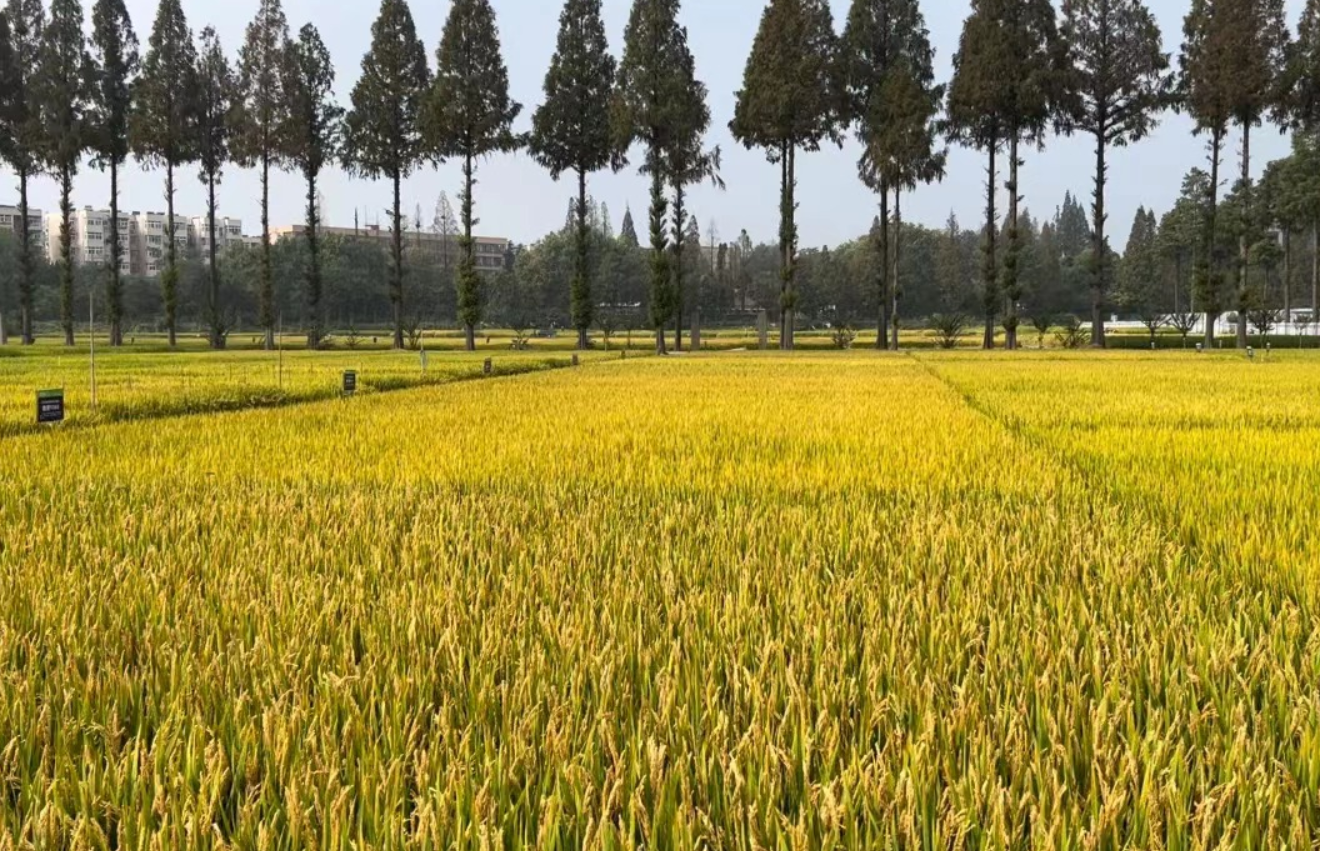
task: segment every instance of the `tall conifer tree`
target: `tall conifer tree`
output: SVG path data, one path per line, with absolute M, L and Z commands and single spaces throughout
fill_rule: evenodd
M 838 78 L 838 44 L 829 7 L 823 0 L 770 0 L 763 14 L 744 73 L 743 87 L 737 94 L 736 112 L 729 126 L 734 138 L 749 148 L 763 148 L 770 163 L 780 165 L 781 349 L 793 348 L 794 311 L 796 304 L 797 227 L 795 219 L 796 155 L 798 150 L 817 151 L 825 140 L 839 142 L 843 103 Z
M 1092 346 L 1105 346 L 1104 306 L 1108 284 L 1105 265 L 1106 188 L 1108 173 L 1108 148 L 1126 146 L 1144 138 L 1154 128 L 1158 113 L 1169 104 L 1174 80 L 1168 72 L 1170 56 L 1162 51 L 1162 38 L 1157 22 L 1141 0 L 1063 0 L 1064 36 L 1071 49 L 1073 80 L 1077 97 L 1073 118 L 1077 130 L 1094 137 L 1095 159 L 1092 256 L 1095 261 L 1092 273 Z
M 665 195 L 669 165 L 665 155 L 676 137 L 673 91 L 679 85 L 674 70 L 680 57 L 680 40 L 683 35 L 677 23 L 678 0 L 634 0 L 625 34 L 625 41 L 612 108 L 612 130 L 620 157 L 635 142 L 642 143 L 646 150 L 641 172 L 650 178 L 649 230 L 651 247 L 649 297 L 649 320 L 656 334 L 656 353 L 666 354 L 665 328 L 674 315 L 676 301 L 669 269 L 668 240 L 665 228 L 669 204 Z
M 351 172 L 370 179 L 388 178 L 393 189 L 390 299 L 393 310 L 393 344 L 396 349 L 404 348 L 403 217 L 401 206 L 401 181 L 419 167 L 427 154 L 418 120 L 431 82 L 424 48 L 417 36 L 413 18 L 405 0 L 382 0 L 379 14 L 373 25 L 371 48 L 362 61 L 362 73 L 351 94 L 352 107 L 345 118 L 343 161 Z
M 29 191 L 31 179 L 44 170 L 41 122 L 36 93 L 35 78 L 39 63 L 42 37 L 45 27 L 45 15 L 42 0 L 9 0 L 6 10 L 10 31 L 10 69 L 4 78 L 8 92 L 5 122 L 11 128 L 8 134 L 11 141 L 4 158 L 18 178 L 20 224 L 17 235 L 19 244 L 19 268 L 18 281 L 21 341 L 25 346 L 34 344 L 34 300 L 36 288 L 36 265 L 31 242 Z
M 115 347 L 122 345 L 123 303 L 122 260 L 126 248 L 119 227 L 119 172 L 129 154 L 128 124 L 131 105 L 132 86 L 139 68 L 138 42 L 123 0 L 97 0 L 93 10 L 92 58 L 94 74 L 91 110 L 88 117 L 89 143 L 95 154 L 94 165 L 110 172 L 110 222 L 108 227 L 109 255 L 106 265 L 106 316 L 109 326 L 109 343 Z
M 1243 225 L 1240 236 L 1235 307 L 1237 314 L 1237 345 L 1244 350 L 1248 344 L 1249 311 L 1254 307 L 1249 277 L 1252 240 L 1250 236 L 1257 224 L 1253 201 L 1253 183 L 1251 171 L 1251 152 L 1252 130 L 1260 125 L 1268 112 L 1285 119 L 1285 76 L 1289 37 L 1284 18 L 1283 0 L 1220 0 L 1227 3 L 1236 44 L 1230 55 L 1230 80 L 1232 87 L 1232 115 L 1241 132 L 1240 171 L 1238 190 L 1241 196 Z
M 1205 343 L 1208 348 L 1214 344 L 1216 319 L 1222 307 L 1223 261 L 1216 249 L 1220 176 L 1224 145 L 1236 101 L 1234 75 L 1236 71 L 1234 54 L 1240 47 L 1229 10 L 1234 0 L 1192 0 L 1192 6 L 1184 21 L 1184 40 L 1179 62 L 1178 95 L 1180 104 L 1195 121 L 1195 134 L 1208 136 L 1207 148 L 1210 167 L 1198 255 L 1194 265 L 1194 291 L 1198 302 L 1205 312 Z
M 224 165 L 229 161 L 230 115 L 235 100 L 235 79 L 215 30 L 208 26 L 201 33 L 197 72 L 197 151 L 200 168 L 199 178 L 207 190 L 207 249 L 208 273 L 207 310 L 211 348 L 219 350 L 225 348 L 228 331 L 221 301 L 221 278 L 216 243 L 217 187 L 221 179 Z
M 1012 78 L 1015 59 L 1012 55 L 1014 48 L 999 20 L 999 0 L 973 0 L 971 13 L 964 24 L 958 51 L 954 57 L 954 74 L 949 86 L 947 109 L 947 126 L 951 140 L 987 154 L 986 215 L 983 233 L 981 275 L 985 322 L 984 349 L 994 348 L 996 322 L 1001 306 L 996 238 L 998 225 L 996 197 L 997 191 L 998 155 L 1008 141 L 1011 125 L 1009 115 L 1013 108 L 1011 97 L 1003 81 Z
M 73 204 L 72 199 L 73 181 L 88 143 L 88 128 L 86 121 L 92 89 L 92 67 L 83 30 L 84 17 L 80 0 L 53 0 L 43 39 L 36 84 L 44 140 L 43 153 L 58 181 L 60 190 L 60 288 L 61 322 L 66 346 L 74 346 L 74 270 L 72 222 Z
M 561 14 L 557 48 L 544 82 L 545 103 L 535 112 L 529 146 L 532 155 L 557 180 L 564 172 L 574 171 L 578 185 L 575 237 L 575 262 L 571 288 L 571 317 L 578 334 L 578 348 L 587 348 L 587 332 L 593 321 L 593 292 L 589 267 L 589 234 L 587 210 L 587 175 L 611 165 L 615 151 L 610 132 L 610 98 L 618 65 L 609 53 L 599 0 L 567 0 Z
M 302 173 L 306 186 L 306 234 L 308 253 L 305 284 L 308 314 L 308 348 L 315 349 L 321 346 L 324 332 L 323 293 L 320 248 L 321 215 L 318 200 L 318 179 L 323 168 L 337 159 L 342 135 L 343 109 L 335 103 L 333 92 L 335 73 L 329 52 L 314 25 L 308 23 L 300 30 L 298 39 L 287 47 L 285 53 L 286 65 L 282 83 L 286 99 L 288 123 L 285 134 L 285 148 L 291 162 Z
M 685 260 L 688 242 L 686 200 L 687 187 L 708 180 L 721 189 L 724 185 L 719 174 L 721 155 L 719 148 L 707 151 L 704 147 L 704 135 L 709 127 L 711 116 L 707 101 L 707 87 L 695 77 L 695 60 L 689 48 L 686 28 L 678 27 L 675 32 L 673 75 L 670 94 L 671 136 L 665 151 L 665 170 L 674 194 L 672 203 L 670 272 L 673 278 L 675 347 L 681 351 L 685 320 L 686 272 L 689 265 Z
M 141 74 L 134 89 L 134 102 L 130 120 L 130 145 L 139 160 L 152 165 L 164 165 L 166 173 L 165 265 L 160 278 L 170 348 L 176 345 L 179 271 L 174 209 L 175 169 L 197 159 L 197 104 L 196 51 L 179 0 L 161 0 Z
M 283 54 L 289 36 L 286 18 L 279 0 L 259 0 L 257 13 L 247 27 L 237 66 L 237 96 L 233 113 L 232 154 L 238 166 L 259 169 L 261 188 L 261 251 L 259 297 L 259 322 L 265 333 L 265 348 L 274 349 L 276 320 L 269 217 L 270 170 L 283 166 L 283 141 L 280 134 L 287 119 L 287 106 L 282 89 Z
M 897 346 L 898 287 L 896 280 L 899 251 L 891 251 L 890 195 L 935 177 L 943 169 L 943 153 L 936 151 L 933 120 L 943 99 L 944 89 L 933 84 L 933 51 L 918 0 L 853 0 L 842 40 L 841 70 L 846 89 L 848 119 L 856 123 L 856 133 L 864 151 L 858 165 L 861 180 L 881 198 L 878 226 L 872 229 L 872 247 L 878 259 L 875 265 L 879 308 L 877 347 Z
M 521 110 L 521 105 L 509 97 L 508 74 L 501 54 L 497 23 L 489 0 L 454 0 L 437 53 L 438 64 L 435 82 L 426 103 L 423 118 L 423 136 L 439 157 L 454 157 L 462 160 L 464 185 L 460 200 L 461 235 L 457 287 L 459 320 L 464 325 L 466 349 L 475 351 L 475 328 L 482 318 L 481 277 L 476 267 L 473 229 L 478 220 L 474 216 L 477 159 L 499 152 L 510 152 L 520 147 L 524 141 L 512 132 L 512 124 Z

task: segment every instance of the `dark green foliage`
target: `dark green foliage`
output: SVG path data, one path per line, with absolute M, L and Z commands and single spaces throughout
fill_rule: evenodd
M 257 13 L 247 27 L 237 66 L 237 93 L 233 115 L 232 154 L 237 164 L 245 168 L 259 168 L 261 184 L 261 324 L 266 334 L 265 347 L 273 350 L 276 321 L 274 282 L 270 242 L 269 217 L 269 175 L 272 167 L 279 168 L 283 161 L 283 141 L 281 134 L 287 119 L 288 109 L 282 88 L 283 53 L 288 41 L 288 25 L 279 0 L 259 0 Z
M 1117 300 L 1123 308 L 1136 316 L 1147 326 L 1153 342 L 1159 329 L 1163 325 L 1171 307 L 1160 279 L 1160 249 L 1158 237 L 1158 225 L 1153 211 L 1147 211 L 1144 207 L 1137 210 L 1119 270 Z
M 608 49 L 599 0 L 567 0 L 561 15 L 557 48 L 544 82 L 545 103 L 535 112 L 529 146 L 531 154 L 557 180 L 562 173 L 575 171 L 578 181 L 575 236 L 576 266 L 571 286 L 572 324 L 578 331 L 580 349 L 587 346 L 587 331 L 594 324 L 592 286 L 588 264 L 589 235 L 586 199 L 587 175 L 611 164 L 616 153 L 610 131 L 610 102 L 617 66 Z
M 346 115 L 342 161 L 352 173 L 373 179 L 386 178 L 393 183 L 391 295 L 394 315 L 394 347 L 404 348 L 403 327 L 404 310 L 401 181 L 422 163 L 427 153 L 419 121 L 431 79 L 423 45 L 417 37 L 413 19 L 405 0 L 382 0 L 380 12 L 372 28 L 372 45 L 362 62 L 362 73 L 351 94 L 352 107 Z
M 1320 129 L 1320 0 L 1307 0 L 1299 22 L 1297 33 L 1287 60 L 1284 91 L 1285 95 L 1283 104 L 1288 124 L 1295 129 L 1313 134 Z
M 677 25 L 678 0 L 634 0 L 625 34 L 625 42 L 612 109 L 611 126 L 621 165 L 623 154 L 636 141 L 647 149 L 641 171 L 651 178 L 649 225 L 651 244 L 651 280 L 649 292 L 649 317 L 656 334 L 657 352 L 667 351 L 663 329 L 673 316 L 677 300 L 669 272 L 668 241 L 664 225 L 669 203 L 664 193 L 668 172 L 667 151 L 682 134 L 675 115 L 679 103 L 674 90 L 682 84 L 674 72 L 685 50 L 685 34 Z
M 738 92 L 734 118 L 729 125 L 734 138 L 748 148 L 764 148 L 769 162 L 780 165 L 780 238 L 782 271 L 781 300 L 781 349 L 793 348 L 797 239 L 795 190 L 796 184 L 795 159 L 798 148 L 815 152 L 826 139 L 840 141 L 840 126 L 845 107 L 838 79 L 838 47 L 829 6 L 822 0 L 771 0 L 763 14 L 744 73 L 743 88 Z
M 1192 313 L 1194 298 L 1191 275 L 1198 253 L 1203 227 L 1205 200 L 1208 194 L 1209 175 L 1200 169 L 1193 169 L 1184 179 L 1180 195 L 1173 208 L 1161 219 L 1157 244 L 1168 269 L 1171 282 L 1166 288 L 1170 295 L 1173 314 Z
M 1093 198 L 1093 257 L 1104 258 L 1106 214 L 1105 199 L 1108 171 L 1107 155 L 1109 146 L 1123 147 L 1141 140 L 1154 128 L 1158 113 L 1172 102 L 1173 81 L 1168 56 L 1162 49 L 1162 37 L 1157 23 L 1141 0 L 1063 0 L 1064 34 L 1072 52 L 1072 80 L 1077 97 L 1071 119 L 1076 129 L 1094 137 L 1096 164 Z M 1092 346 L 1105 346 L 1104 307 L 1110 278 L 1104 263 L 1097 263 L 1092 275 Z
M 140 76 L 134 88 L 134 100 L 130 120 L 130 146 L 139 160 L 150 165 L 165 167 L 167 214 L 165 226 L 166 262 L 160 277 L 161 289 L 170 347 L 176 343 L 179 270 L 174 214 L 174 169 L 197 159 L 198 110 L 195 96 L 198 88 L 196 50 L 179 0 L 161 0 Z
M 522 146 L 523 140 L 511 131 L 522 106 L 509 97 L 508 73 L 501 55 L 498 29 L 490 0 L 454 0 L 437 53 L 437 71 L 434 85 L 427 99 L 422 120 L 426 141 L 438 156 L 462 159 L 464 184 L 460 200 L 462 229 L 457 284 L 459 315 L 465 329 L 467 350 L 475 350 L 475 328 L 482 318 L 481 279 L 475 264 L 473 229 L 478 220 L 474 216 L 474 190 L 477 160 L 493 153 L 513 151 Z
M 79 0 L 53 0 L 43 39 L 38 69 L 34 83 L 43 135 L 42 157 L 54 173 L 60 188 L 60 237 L 61 322 L 66 346 L 74 345 L 74 268 L 71 225 L 73 180 L 88 144 L 87 114 L 92 90 L 92 67 L 83 30 L 83 11 Z
M 924 18 L 916 0 L 853 0 L 842 40 L 840 71 L 845 87 L 845 108 L 849 120 L 857 123 L 857 137 L 864 150 L 858 168 L 862 181 L 880 197 L 880 215 L 873 231 L 878 309 L 877 347 L 897 346 L 898 287 L 895 278 L 899 261 L 898 240 L 890 237 L 901 229 L 892 225 L 889 210 L 891 190 L 895 195 L 941 176 L 946 155 L 936 147 L 935 120 L 944 96 L 944 87 L 934 85 L 933 62 L 934 56 Z
M 0 155 L 18 177 L 19 213 L 25 225 L 29 214 L 29 180 L 43 169 L 43 135 L 35 83 L 44 28 L 44 12 L 41 0 L 10 0 L 5 11 L 9 30 L 7 56 L 0 56 L 0 77 L 6 90 L 0 98 L 0 136 L 4 141 Z M 18 228 L 17 273 L 21 339 L 25 346 L 34 343 L 33 324 L 37 259 L 32 249 L 29 229 L 24 226 Z
M 323 291 L 319 229 L 321 225 L 317 181 L 323 168 L 335 161 L 339 154 L 344 110 L 334 102 L 335 70 L 328 51 L 314 26 L 308 23 L 301 29 L 297 40 L 286 47 L 282 85 L 286 101 L 288 123 L 284 132 L 285 151 L 290 162 L 302 172 L 306 185 L 306 233 L 308 252 L 306 277 L 308 348 L 319 348 L 324 333 L 322 305 Z
M 132 101 L 132 86 L 140 65 L 138 42 L 123 0 L 97 0 L 92 12 L 93 30 L 91 45 L 93 76 L 92 101 L 87 118 L 89 145 L 95 155 L 92 165 L 109 170 L 111 183 L 110 204 L 109 253 L 106 264 L 106 311 L 111 346 L 122 346 L 123 300 L 123 283 L 121 277 L 121 259 L 125 250 L 118 224 L 119 219 L 118 192 L 119 171 L 129 154 L 128 124 Z
M 706 86 L 695 77 L 695 60 L 688 46 L 686 29 L 678 28 L 675 49 L 675 61 L 669 96 L 671 100 L 671 136 L 664 154 L 664 168 L 673 191 L 671 227 L 672 254 L 669 267 L 674 298 L 674 332 L 676 349 L 681 350 L 687 307 L 691 306 L 687 297 L 687 265 L 684 261 L 688 242 L 685 224 L 687 220 L 686 187 L 708 181 L 720 189 L 724 186 L 720 173 L 721 152 L 719 148 L 704 150 L 703 141 L 711 119 Z M 790 152 L 789 168 L 793 157 Z
M 619 239 L 625 244 L 635 248 L 639 246 L 639 242 L 632 214 L 630 208 L 626 208 L 624 217 L 621 225 Z
M 965 22 L 953 63 L 954 73 L 950 83 L 946 109 L 948 134 L 952 141 L 987 153 L 986 209 L 981 267 L 982 299 L 985 322 L 984 348 L 994 347 L 996 321 L 1001 305 L 996 244 L 997 156 L 1008 140 L 1011 126 L 1022 126 L 1012 118 L 1012 101 L 1003 81 L 1012 78 L 1016 62 L 1012 55 L 1014 46 L 1000 24 L 998 0 L 973 0 L 971 14 Z
M 221 179 L 223 168 L 229 158 L 230 113 L 235 100 L 235 80 L 214 28 L 208 26 L 201 32 L 197 74 L 197 152 L 201 170 L 200 177 L 207 190 L 207 257 L 209 270 L 208 313 L 211 346 L 215 349 L 224 349 L 228 329 L 221 302 L 221 275 L 216 249 L 216 189 Z

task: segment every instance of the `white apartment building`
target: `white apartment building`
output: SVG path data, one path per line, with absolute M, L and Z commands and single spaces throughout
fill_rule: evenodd
M 106 210 L 95 210 L 89 206 L 73 212 L 70 220 L 73 261 L 75 265 L 105 265 L 111 254 L 110 212 Z M 60 240 L 61 216 L 57 213 L 50 213 L 45 216 L 47 259 L 53 264 L 60 261 Z M 121 250 L 121 274 L 130 274 L 129 227 L 129 216 L 121 211 L 118 218 Z
M 129 216 L 131 274 L 153 278 L 159 275 L 164 265 L 166 242 L 166 225 L 168 218 L 165 213 L 133 211 Z M 177 214 L 174 218 L 174 240 L 177 252 L 181 254 L 187 250 L 189 243 L 189 219 Z
M 215 223 L 215 234 L 217 254 L 221 254 L 232 244 L 245 244 L 242 232 L 241 219 L 217 216 Z M 204 216 L 196 216 L 189 219 L 188 232 L 190 245 L 198 251 L 206 262 L 209 262 L 209 233 L 208 218 Z
M 45 219 L 43 212 L 39 209 L 29 207 L 28 214 L 28 227 L 30 243 L 34 253 L 45 256 L 47 252 L 46 242 Z M 0 205 L 0 231 L 11 232 L 17 236 L 20 232 L 21 212 L 17 206 L 9 205 Z

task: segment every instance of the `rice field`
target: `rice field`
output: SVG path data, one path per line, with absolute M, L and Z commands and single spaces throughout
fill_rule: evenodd
M 243 849 L 1093 849 L 1313 848 L 1320 829 L 1320 486 L 1320 357 L 1291 351 L 1248 362 L 1229 355 L 925 352 L 598 358 L 577 368 L 280 407 L 23 431 L 0 441 L 0 848 Z

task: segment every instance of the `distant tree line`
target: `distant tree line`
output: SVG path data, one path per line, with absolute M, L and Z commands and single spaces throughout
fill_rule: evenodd
M 918 0 L 852 0 L 840 33 L 825 0 L 768 0 L 729 125 L 734 138 L 778 167 L 781 224 L 775 247 L 703 240 L 688 204 L 688 187 L 705 181 L 721 187 L 721 151 L 703 143 L 712 118 L 675 0 L 634 0 L 619 60 L 610 54 L 598 0 L 565 0 L 555 50 L 529 134 L 512 132 L 523 106 L 512 100 L 491 0 L 453 0 L 432 67 L 405 0 L 383 0 L 347 111 L 335 103 L 333 62 L 312 24 L 291 36 L 279 0 L 262 0 L 233 66 L 209 26 L 194 40 L 178 0 L 162 0 L 143 55 L 122 0 L 95 0 L 89 39 L 80 0 L 8 0 L 0 18 L 0 156 L 18 176 L 20 206 L 26 214 L 30 180 L 48 174 L 60 187 L 59 260 L 48 273 L 20 226 L 0 296 L 13 301 L 23 343 L 53 302 L 66 343 L 72 343 L 77 297 L 99 283 L 76 270 L 71 257 L 72 186 L 84 157 L 111 174 L 110 209 L 117 214 L 118 171 L 129 155 L 163 170 L 169 216 L 157 303 L 135 305 L 133 316 L 158 318 L 173 342 L 181 315 L 202 316 L 211 344 L 220 349 L 241 316 L 252 316 L 270 346 L 280 317 L 296 313 L 312 348 L 349 313 L 379 318 L 382 283 L 393 345 L 403 347 L 408 327 L 426 317 L 456 321 L 472 348 L 479 328 L 494 321 L 560 322 L 586 347 L 590 330 L 622 320 L 659 331 L 656 348 L 682 347 L 685 329 L 755 308 L 776 317 L 785 349 L 803 323 L 874 322 L 879 346 L 898 347 L 901 316 L 928 316 L 950 328 L 980 316 L 986 347 L 1017 347 L 1024 319 L 1038 326 L 1063 313 L 1089 316 L 1091 345 L 1106 345 L 1106 316 L 1117 310 L 1182 327 L 1199 310 L 1210 344 L 1221 312 L 1233 311 L 1238 345 L 1246 345 L 1249 324 L 1293 305 L 1301 253 L 1315 255 L 1314 140 L 1320 137 L 1320 0 L 1308 0 L 1294 40 L 1285 24 L 1283 0 L 1192 0 L 1176 67 L 1143 0 L 972 0 L 947 85 L 934 81 L 934 53 Z M 478 273 L 474 237 L 478 165 L 491 155 L 524 148 L 555 177 L 576 183 L 568 230 L 521 250 L 501 276 Z M 1189 174 L 1177 207 L 1161 222 L 1144 208 L 1137 216 L 1122 262 L 1110 243 L 1106 197 L 1110 149 L 1139 143 L 1170 108 L 1188 113 L 1207 148 L 1206 168 Z M 799 247 L 796 156 L 841 141 L 851 132 L 862 146 L 857 176 L 877 196 L 878 214 L 866 236 L 832 250 Z M 392 185 L 391 240 L 381 269 L 377 247 L 322 238 L 316 185 L 331 164 Z M 440 275 L 407 252 L 402 184 L 418 168 L 457 161 L 463 180 L 458 213 L 444 220 L 459 249 Z M 902 220 L 903 195 L 943 177 L 948 142 L 977 150 L 985 157 L 985 216 L 976 230 L 933 231 Z M 1057 135 L 1083 134 L 1095 142 L 1090 210 L 1069 197 L 1053 221 L 1034 221 L 1019 185 L 1029 154 Z M 650 182 L 644 248 L 591 227 L 588 184 L 592 173 L 628 167 L 630 155 Z M 229 163 L 260 170 L 262 240 L 252 256 L 215 251 L 216 190 Z M 194 165 L 206 187 L 211 234 L 200 296 L 172 229 L 177 169 Z M 271 169 L 297 171 L 306 182 L 306 235 L 300 248 L 271 244 L 267 196 Z M 102 275 L 112 345 L 121 343 L 129 296 L 142 288 L 120 278 L 122 243 L 114 226 Z M 1252 130 L 1267 123 L 1296 133 L 1295 151 L 1257 184 L 1252 178 Z M 1242 135 L 1237 179 L 1225 194 L 1226 140 L 1232 127 Z M 1310 301 L 1315 310 L 1320 271 L 1313 268 Z

